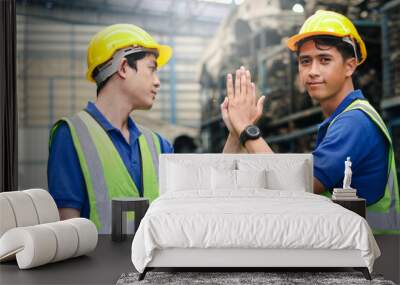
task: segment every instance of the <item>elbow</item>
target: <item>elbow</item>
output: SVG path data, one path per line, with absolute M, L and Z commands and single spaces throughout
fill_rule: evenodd
M 314 194 L 321 194 L 325 191 L 325 187 L 324 186 L 318 179 L 314 177 L 313 186 L 313 190 Z

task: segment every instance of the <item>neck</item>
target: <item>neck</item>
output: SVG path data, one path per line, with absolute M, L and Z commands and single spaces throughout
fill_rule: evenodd
M 107 91 L 107 90 L 101 91 L 96 101 L 95 105 L 100 111 L 110 122 L 113 126 L 121 130 L 121 131 L 128 130 L 128 118 L 130 114 L 134 109 L 131 105 L 131 103 L 126 100 L 122 95 L 117 92 L 113 93 Z
M 350 92 L 354 91 L 354 86 L 352 81 L 350 77 L 338 92 L 333 96 L 332 96 L 326 100 L 321 101 L 319 102 L 324 116 L 329 117 L 336 109 L 339 105 Z

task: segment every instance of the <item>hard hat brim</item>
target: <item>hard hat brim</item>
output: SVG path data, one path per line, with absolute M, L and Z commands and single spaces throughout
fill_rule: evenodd
M 168 62 L 172 56 L 173 52 L 171 47 L 166 45 L 159 45 L 157 48 L 159 55 L 157 59 L 157 65 L 158 69 L 163 67 L 164 65 L 168 63 Z
M 340 33 L 328 32 L 323 32 L 317 31 L 319 32 L 311 32 L 295 35 L 289 38 L 287 42 L 287 46 L 290 50 L 295 51 L 297 51 L 297 43 L 302 40 L 310 37 L 317 36 L 332 35 L 330 36 L 342 37 L 347 36 L 349 35 L 338 34 Z

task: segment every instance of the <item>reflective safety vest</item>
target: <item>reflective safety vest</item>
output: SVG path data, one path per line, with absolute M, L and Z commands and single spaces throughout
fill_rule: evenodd
M 113 198 L 130 197 L 139 197 L 139 192 L 122 159 L 108 134 L 98 122 L 87 111 L 82 111 L 70 118 L 63 118 L 54 125 L 50 133 L 50 144 L 55 131 L 61 122 L 66 122 L 69 127 L 75 149 L 77 153 L 83 174 L 89 200 L 90 210 L 90 218 L 96 225 L 99 233 L 111 233 L 111 202 Z M 143 196 L 149 198 L 150 202 L 159 196 L 158 183 L 158 160 L 160 152 L 160 143 L 157 135 L 145 128 L 138 126 L 141 133 L 139 137 L 139 145 L 141 157 Z
M 333 119 L 328 128 L 329 128 L 334 121 L 342 114 L 348 111 L 357 109 L 363 111 L 376 124 L 383 134 L 387 141 L 389 146 L 388 153 L 388 170 L 387 181 L 383 197 L 381 199 L 367 207 L 367 221 L 373 230 L 374 234 L 400 234 L 400 213 L 399 190 L 392 141 L 389 133 L 383 120 L 377 112 L 367 100 L 358 99 L 354 101 L 337 116 Z M 326 191 L 323 195 L 330 196 L 332 195 Z

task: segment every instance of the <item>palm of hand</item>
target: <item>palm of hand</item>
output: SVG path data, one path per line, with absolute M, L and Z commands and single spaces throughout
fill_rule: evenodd
M 253 124 L 262 116 L 263 105 L 265 97 L 263 96 L 256 101 L 256 96 L 255 85 L 251 81 L 251 75 L 249 71 L 242 68 L 236 71 L 235 85 L 233 85 L 232 74 L 227 74 L 227 97 L 221 105 L 221 109 L 222 117 L 230 132 L 235 132 L 239 134 L 249 125 Z

